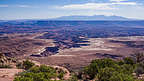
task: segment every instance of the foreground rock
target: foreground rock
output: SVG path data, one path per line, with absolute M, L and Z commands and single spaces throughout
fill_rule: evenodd
M 13 81 L 14 78 L 16 74 L 23 71 L 22 69 L 0 69 L 0 81 Z

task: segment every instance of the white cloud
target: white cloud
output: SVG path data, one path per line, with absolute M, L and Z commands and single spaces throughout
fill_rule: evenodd
M 115 3 L 111 3 L 114 5 L 137 5 L 137 3 L 135 2 L 119 2 Z
M 65 5 L 59 8 L 66 9 L 88 9 L 101 10 L 108 10 L 115 9 L 113 7 L 109 6 L 109 3 L 88 3 L 84 4 L 77 4 Z
M 7 5 L 0 5 L 0 7 L 10 7 Z
M 64 5 L 64 6 L 60 6 L 56 8 L 61 8 L 61 9 L 74 9 L 74 10 L 79 10 L 79 9 L 90 9 L 90 10 L 113 10 L 113 9 L 118 9 L 116 8 L 117 5 L 124 6 L 124 5 L 127 5 L 127 6 L 134 6 L 138 4 L 136 2 L 112 2 L 112 3 L 85 3 L 85 4 L 70 4 L 70 5 Z M 120 0 L 119 0 L 120 1 Z M 122 1 L 122 0 L 121 1 Z
M 115 14 L 111 12 L 107 12 L 101 11 L 102 12 L 96 11 L 87 11 L 87 12 L 86 14 L 83 10 L 83 12 L 71 14 L 72 15 L 80 15 L 87 16 L 100 15 L 111 16 Z M 69 14 L 69 16 L 70 16 L 70 15 Z
M 137 5 L 137 3 L 135 2 L 130 2 L 127 0 L 109 0 L 113 3 L 111 4 L 120 5 Z M 128 2 L 125 2 L 126 1 Z

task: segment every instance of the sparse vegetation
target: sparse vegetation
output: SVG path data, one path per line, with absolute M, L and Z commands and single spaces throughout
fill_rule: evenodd
M 26 71 L 19 74 L 18 75 L 15 79 L 14 81 L 53 81 L 53 80 L 57 81 L 61 81 L 64 74 L 61 70 L 61 72 L 57 73 L 57 70 L 49 66 L 43 65 L 39 66 L 35 66 L 27 70 Z M 61 80 L 56 80 L 58 78 Z
M 143 64 L 139 64 L 135 62 L 134 61 L 132 58 L 128 57 L 126 58 L 122 59 L 124 60 L 116 61 L 108 58 L 102 59 L 97 59 L 92 61 L 90 65 L 86 66 L 77 76 L 77 78 L 78 78 L 85 81 L 85 80 L 87 81 L 91 80 L 100 81 L 138 81 L 138 75 L 136 79 L 136 75 L 133 75 L 134 73 L 139 74 L 139 75 L 144 73 L 144 69 Z M 143 78 L 142 80 L 144 80 Z
M 28 60 L 21 62 L 16 65 L 17 67 L 18 68 L 27 70 L 34 66 L 35 64 L 32 62 Z
M 68 80 L 64 80 L 63 78 L 65 73 L 62 69 L 55 68 L 48 66 L 44 65 L 38 66 L 33 66 L 35 65 L 31 62 L 27 60 L 22 63 L 23 68 L 27 70 L 23 72 L 18 74 L 14 81 L 54 81 L 52 80 L 59 81 L 77 81 L 79 80 L 84 81 L 88 81 L 92 80 L 97 81 L 143 81 L 144 79 L 144 77 L 140 77 L 144 74 L 144 66 L 143 62 L 137 62 L 131 57 L 127 57 L 122 60 L 114 60 L 109 58 L 99 59 L 93 60 L 90 65 L 89 65 L 84 68 L 80 72 L 76 73 L 74 72 Z
M 78 81 L 78 77 L 74 74 L 72 74 L 71 78 L 67 81 Z
M 2 53 L 0 53 L 0 68 L 12 68 L 11 63 L 15 63 L 15 60 L 13 58 L 7 57 Z

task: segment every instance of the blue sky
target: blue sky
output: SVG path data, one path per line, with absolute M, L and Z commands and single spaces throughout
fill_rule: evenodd
M 125 17 L 130 18 L 144 19 L 144 0 L 0 0 L 0 20 L 4 20 L 21 19 L 43 19 L 54 18 L 62 16 L 77 15 L 85 15 L 89 16 L 94 15 L 114 15 L 121 16 Z

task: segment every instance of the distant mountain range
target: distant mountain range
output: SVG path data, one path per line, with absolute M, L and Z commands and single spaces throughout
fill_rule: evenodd
M 56 18 L 48 19 L 23 19 L 9 20 L 0 20 L 0 22 L 14 21 L 26 21 L 39 20 L 57 20 L 64 21 L 62 20 L 67 21 L 132 21 L 136 20 L 136 21 L 140 19 L 125 18 L 127 17 L 117 16 L 113 15 L 113 16 L 97 15 L 91 16 L 86 16 L 74 15 L 72 16 L 64 16 Z
M 57 18 L 51 20 L 109 20 L 113 21 L 118 20 L 137 20 L 135 19 L 131 19 L 119 16 L 111 16 L 99 15 L 96 15 L 92 16 L 64 16 Z

